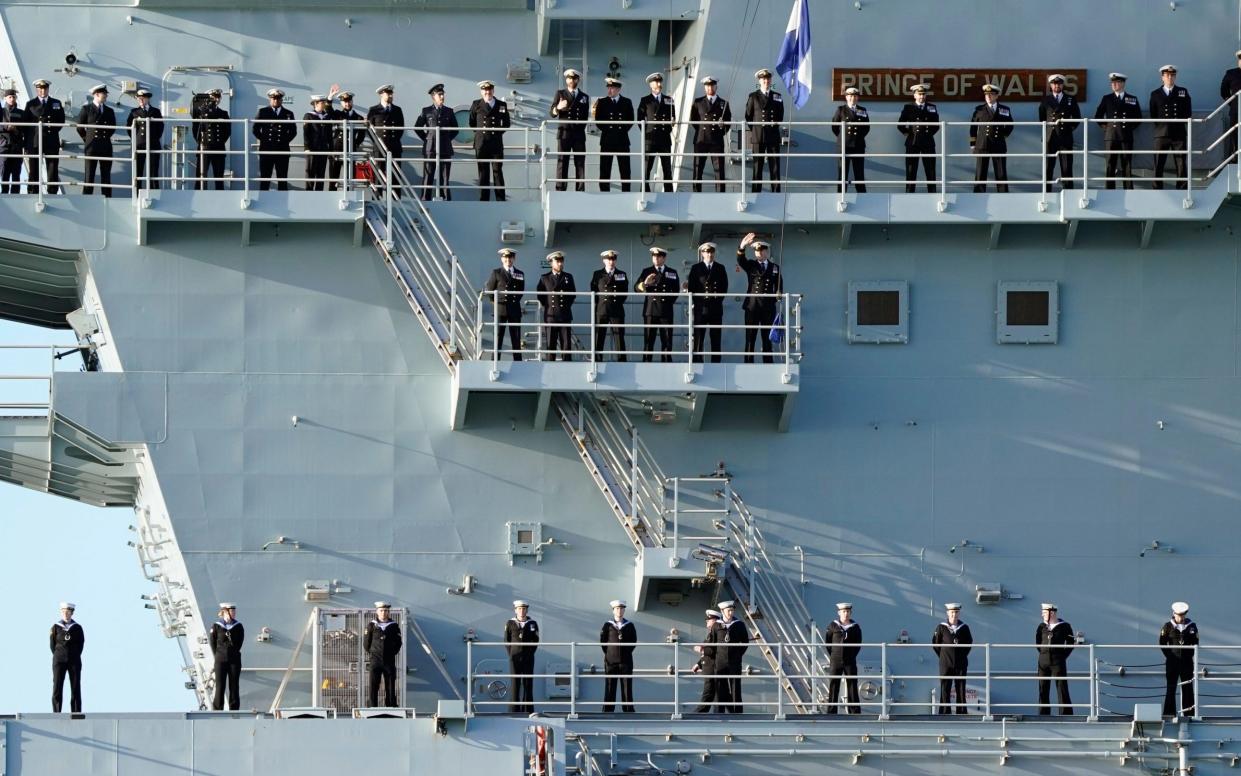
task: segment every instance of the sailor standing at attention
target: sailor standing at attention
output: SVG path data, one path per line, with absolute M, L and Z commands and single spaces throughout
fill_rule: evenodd
M 495 340 L 492 347 L 498 352 L 502 347 L 506 328 L 509 334 L 513 361 L 521 361 L 521 322 L 522 314 L 521 305 L 522 293 L 525 289 L 524 272 L 516 267 L 517 252 L 510 248 L 501 248 L 499 252 L 501 266 L 494 269 L 483 287 L 488 291 L 487 298 L 494 306 L 496 318 Z
M 256 114 L 252 134 L 259 142 L 259 164 L 260 190 L 269 190 L 273 173 L 279 190 L 288 190 L 288 175 L 290 156 L 290 145 L 298 132 L 294 114 L 283 106 L 284 91 L 274 87 L 266 93 L 270 105 L 261 108 Z
M 1163 624 L 1158 637 L 1165 658 L 1166 690 L 1162 713 L 1166 717 L 1194 716 L 1195 704 L 1193 679 L 1195 672 L 1195 648 L 1199 643 L 1198 626 L 1188 617 L 1189 605 L 1183 601 L 1171 604 L 1172 618 Z M 1179 684 L 1181 701 L 1180 708 L 1176 705 L 1177 688 Z
M 245 640 L 244 627 L 235 617 L 237 604 L 222 601 L 219 605 L 219 618 L 212 626 L 210 634 L 210 645 L 213 653 L 215 682 L 213 705 L 213 710 L 224 710 L 225 692 L 226 685 L 228 692 L 228 709 L 236 711 L 240 706 L 239 682 L 242 665 L 241 652 Z
M 398 703 L 396 689 L 396 658 L 403 644 L 400 626 L 390 618 L 390 603 L 382 601 L 375 602 L 376 616 L 368 625 L 365 633 L 363 647 L 368 656 L 369 688 L 368 703 L 371 708 L 379 707 L 378 694 L 381 678 L 384 685 L 384 706 L 389 707 L 396 707 Z
M 90 90 L 92 100 L 81 109 L 77 119 L 77 132 L 84 142 L 84 150 L 86 154 L 84 184 L 82 191 L 83 195 L 92 195 L 97 169 L 101 180 L 101 194 L 105 197 L 112 197 L 111 176 L 113 149 L 111 140 L 117 123 L 113 109 L 107 105 L 108 89 L 104 84 L 98 84 Z
M 72 713 L 82 713 L 81 680 L 82 656 L 85 640 L 83 627 L 73 619 L 75 605 L 70 602 L 62 602 L 59 606 L 62 618 L 52 625 L 50 633 L 50 647 L 52 655 L 53 682 L 52 709 L 54 713 L 61 713 L 64 680 L 67 673 L 69 678 L 71 694 L 70 709 Z
M 744 622 L 734 617 L 735 611 L 735 601 L 720 601 L 717 606 L 721 614 L 721 620 L 714 630 L 710 632 L 708 640 L 715 643 L 716 656 L 714 672 L 716 676 L 715 683 L 716 707 L 720 713 L 743 714 L 741 682 L 744 655 L 748 648 L 749 632 Z
M 966 677 L 968 666 L 968 657 L 973 641 L 969 626 L 960 620 L 961 603 L 949 603 L 945 605 L 946 621 L 942 622 L 935 628 L 931 641 L 934 653 L 938 656 L 939 686 L 939 714 L 952 714 L 951 696 L 955 689 L 956 714 L 967 714 L 965 695 Z
M 1075 640 L 1071 624 L 1058 619 L 1058 607 L 1052 603 L 1043 603 L 1041 607 L 1042 619 L 1036 630 L 1035 642 L 1038 646 L 1038 661 L 1037 666 L 1039 702 L 1039 715 L 1051 715 L 1050 692 L 1051 680 L 1043 677 L 1058 677 L 1056 684 L 1062 714 L 1073 715 L 1067 678 L 1067 660 Z
M 536 621 L 528 617 L 529 603 L 521 599 L 513 601 L 515 616 L 506 623 L 504 637 L 509 657 L 513 688 L 512 702 L 509 707 L 511 713 L 533 713 L 533 677 L 536 653 L 539 641 L 539 629 Z
M 931 88 L 924 84 L 918 84 L 911 89 L 914 101 L 904 106 L 899 117 L 898 129 L 905 137 L 905 176 L 907 193 L 913 193 L 916 189 L 918 164 L 921 159 L 929 193 L 936 193 L 936 146 L 935 135 L 939 130 L 940 117 L 935 104 L 927 101 L 926 97 Z
M 572 305 L 575 300 L 576 290 L 574 279 L 571 274 L 563 271 L 565 256 L 561 251 L 555 251 L 547 256 L 551 271 L 541 276 L 538 286 L 539 295 L 537 300 L 543 309 L 543 320 L 546 332 L 544 338 L 548 361 L 555 361 L 558 352 L 563 361 L 571 361 L 571 341 Z
M 643 269 L 635 285 L 635 291 L 646 295 L 643 305 L 643 362 L 653 361 L 655 339 L 658 334 L 662 352 L 661 361 L 667 363 L 672 361 L 672 330 L 677 292 L 680 286 L 680 279 L 676 270 L 666 265 L 667 250 L 654 245 L 650 249 L 652 265 Z
M 591 282 L 591 290 L 596 294 L 594 312 L 596 328 L 594 347 L 594 361 L 604 360 L 602 356 L 608 329 L 612 329 L 615 360 L 622 362 L 627 361 L 624 326 L 625 322 L 624 304 L 628 291 L 627 273 L 616 268 L 618 253 L 611 249 L 601 252 L 602 269 L 594 271 Z
M 763 68 L 754 74 L 760 88 L 748 95 L 745 113 L 753 161 L 752 193 L 761 192 L 763 177 L 763 165 L 767 164 L 771 192 L 780 192 L 782 136 L 780 124 L 784 121 L 784 106 L 781 94 L 771 89 L 772 75 L 770 70 Z
M 851 619 L 853 604 L 846 602 L 837 603 L 838 618 L 828 625 L 826 639 L 829 646 L 829 685 L 828 708 L 826 713 L 834 715 L 837 711 L 836 703 L 840 700 L 840 685 L 842 675 L 845 681 L 849 714 L 861 714 L 861 709 L 857 678 L 857 658 L 862 640 L 862 631 L 859 624 Z
M 454 155 L 452 142 L 458 135 L 458 123 L 454 111 L 445 104 L 445 89 L 443 84 L 435 84 L 428 91 L 433 103 L 424 108 L 415 122 L 415 133 L 423 142 L 424 173 L 423 178 L 422 199 L 429 200 L 437 197 L 445 200 L 451 200 L 450 178 L 451 172 L 451 160 Z
M 581 74 L 573 68 L 564 70 L 565 88 L 558 90 L 551 101 L 550 116 L 562 122 L 556 125 L 557 149 L 556 176 L 555 190 L 562 191 L 567 189 L 569 163 L 572 158 L 576 180 L 575 190 L 584 192 L 586 123 L 590 113 L 589 96 L 578 89 Z
M 869 132 L 869 118 L 867 109 L 859 105 L 860 90 L 856 87 L 850 87 L 844 90 L 845 105 L 838 106 L 832 120 L 832 130 L 843 147 L 843 160 L 840 164 L 837 191 L 851 180 L 857 193 L 866 193 L 864 166 L 864 156 L 866 149 L 866 137 Z
M 637 640 L 635 625 L 625 618 L 626 602 L 622 600 L 614 600 L 610 602 L 614 617 L 603 624 L 599 640 L 604 656 L 606 678 L 603 713 L 613 712 L 617 688 L 619 683 L 623 713 L 634 713 L 632 684 L 633 662 L 633 654 Z

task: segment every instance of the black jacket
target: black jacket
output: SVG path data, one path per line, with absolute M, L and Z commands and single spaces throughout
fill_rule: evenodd
M 572 305 L 575 299 L 576 288 L 573 276 L 566 272 L 561 272 L 559 276 L 554 276 L 551 271 L 541 276 L 538 286 L 538 291 L 549 292 L 560 292 L 556 295 L 548 294 L 540 295 L 538 300 L 543 309 L 544 320 L 548 322 L 556 322 L 563 323 L 572 322 Z
M 217 620 L 212 626 L 210 633 L 210 644 L 216 663 L 227 662 L 231 663 L 240 662 L 242 649 L 245 641 L 245 635 L 244 626 L 238 621 L 234 620 L 230 626 L 225 624 L 222 620 Z
M 702 645 L 700 649 L 700 655 L 696 663 L 697 667 L 700 672 L 707 674 L 713 673 L 715 669 L 715 663 L 718 650 L 713 639 L 714 632 L 719 629 L 719 620 L 714 620 L 707 626 Z
M 867 109 L 859 105 L 856 109 L 851 109 L 846 105 L 839 105 L 831 120 L 835 122 L 844 122 L 844 140 L 846 152 L 860 152 L 866 150 L 866 143 L 865 139 L 869 132 L 869 117 Z M 832 130 L 839 140 L 841 136 L 841 126 L 833 125 Z
M 516 267 L 512 268 L 512 274 L 501 266 L 493 269 L 484 286 L 486 291 L 494 291 L 511 292 L 498 294 L 498 303 L 503 315 L 511 319 L 520 318 L 521 314 L 520 304 L 525 285 L 524 272 Z M 488 294 L 486 300 L 494 303 L 497 296 Z
M 1081 122 L 1073 120 L 1082 118 L 1079 104 L 1075 98 L 1066 92 L 1062 92 L 1058 103 L 1053 93 L 1046 94 L 1040 104 L 1038 113 L 1039 121 L 1053 122 L 1062 121 L 1057 124 L 1049 124 L 1046 131 L 1049 142 L 1053 139 L 1062 146 L 1072 145 L 1073 136 Z
M 371 664 L 393 664 L 403 644 L 400 624 L 391 619 L 382 624 L 377 620 L 372 620 L 368 623 L 363 642 L 363 647 Z
M 321 117 L 316 112 L 306 112 L 303 117 L 303 142 L 306 152 L 327 152 L 332 150 L 333 136 L 335 127 L 333 114 L 330 110 Z
M 1221 99 L 1226 100 L 1236 93 L 1241 91 L 1241 68 L 1230 68 L 1225 72 L 1220 85 L 1220 93 Z M 1236 123 L 1238 115 L 1238 106 L 1236 100 L 1229 104 L 1229 113 L 1231 120 Z
M 458 135 L 458 124 L 455 114 L 447 104 L 437 107 L 433 105 L 425 106 L 415 122 L 415 133 L 423 142 L 423 156 L 427 158 L 448 159 L 454 155 L 452 142 Z
M 861 646 L 852 646 L 863 642 L 862 629 L 856 621 L 851 621 L 848 626 L 844 626 L 838 620 L 834 620 L 828 625 L 825 642 L 828 646 L 829 666 L 833 669 L 837 669 L 843 666 L 855 666 Z
M 630 621 L 624 619 L 618 628 L 614 620 L 607 620 L 602 627 L 599 640 L 602 644 L 601 648 L 604 654 L 604 660 L 609 663 L 619 663 L 632 665 L 632 656 L 637 641 L 636 626 Z
M 779 265 L 769 259 L 765 270 L 760 261 L 748 259 L 743 250 L 736 253 L 737 265 L 748 275 L 747 294 L 779 294 L 783 292 L 782 274 Z M 743 310 L 759 312 L 773 312 L 781 307 L 779 299 L 774 297 L 746 297 L 743 303 Z
M 675 119 L 674 97 L 661 93 L 658 97 L 653 94 L 647 94 L 638 102 L 637 119 L 645 122 L 645 145 L 647 152 L 663 153 L 671 150 L 671 137 Z
M 692 127 L 695 148 L 707 151 L 723 151 L 732 119 L 731 108 L 727 101 L 716 95 L 713 105 L 708 97 L 704 95 L 698 98 L 691 104 L 690 122 L 710 122 L 703 124 L 695 123 Z
M 63 125 L 67 120 L 64 105 L 60 100 L 49 96 L 43 104 L 37 97 L 28 101 L 25 106 L 25 110 L 31 115 L 31 120 L 43 124 L 58 124 Z M 43 154 L 48 155 L 58 154 L 60 149 L 60 140 L 61 126 L 41 127 Z M 38 136 L 32 132 L 29 136 L 30 152 L 37 153 L 38 149 Z
M 291 143 L 297 133 L 297 127 L 294 115 L 289 109 L 282 106 L 278 109 L 274 109 L 269 106 L 261 107 L 255 117 L 256 122 L 261 121 L 277 121 L 281 123 L 255 123 L 252 132 L 253 136 L 259 140 L 259 151 L 288 151 Z
M 344 144 L 345 130 L 340 122 L 347 121 L 353 126 L 360 126 L 366 121 L 365 117 L 354 109 L 346 110 L 334 109 L 331 116 L 334 122 L 332 133 L 332 150 L 344 151 Z M 367 132 L 365 128 L 352 129 L 351 151 L 360 151 L 365 140 Z
M 1136 96 L 1126 93 L 1122 97 L 1118 97 L 1113 93 L 1109 92 L 1101 100 L 1095 113 L 1095 119 L 1108 122 L 1102 125 L 1105 140 L 1117 140 L 1132 144 L 1135 130 L 1141 125 L 1128 123 L 1115 119 L 1142 119 L 1142 112 L 1139 100 Z
M 29 114 L 21 108 L 15 106 L 14 108 L 0 107 L 0 153 L 11 154 L 22 154 L 29 145 L 29 138 L 32 133 L 30 127 L 22 126 L 9 126 L 10 123 L 15 124 L 27 123 L 31 121 Z
M 1035 642 L 1038 647 L 1038 661 L 1040 665 L 1062 664 L 1066 662 L 1073 648 L 1053 648 L 1057 645 L 1070 645 L 1075 643 L 1075 638 L 1071 624 L 1064 621 L 1057 621 L 1054 626 L 1049 628 L 1046 623 L 1040 622 L 1036 629 Z
M 84 630 L 77 622 L 71 619 L 67 624 L 62 621 L 56 621 L 52 626 L 50 632 L 50 647 L 54 663 L 80 663 L 85 641 Z
M 508 655 L 512 657 L 533 656 L 538 647 L 539 637 L 539 629 L 536 621 L 528 618 L 523 624 L 515 618 L 510 618 L 505 624 L 504 638 Z
M 941 673 L 946 669 L 958 669 L 965 670 L 968 666 L 968 656 L 973 642 L 972 634 L 968 625 L 960 621 L 955 631 L 947 622 L 941 622 L 934 630 L 931 640 L 933 650 L 938 657 Z
M 571 97 L 568 89 L 559 89 L 552 99 L 549 114 L 552 118 L 566 121 L 585 122 L 589 117 L 590 100 L 588 95 L 579 88 L 575 97 Z M 556 135 L 558 139 L 584 142 L 586 133 L 586 125 L 582 122 L 572 124 L 559 124 L 556 128 Z M 559 110 L 558 106 L 561 100 L 565 100 L 568 104 L 564 110 Z
M 1197 624 L 1187 618 L 1183 627 L 1179 629 L 1172 621 L 1164 622 L 1159 635 L 1159 644 L 1168 663 L 1173 664 L 1192 665 L 1194 660 L 1194 650 L 1188 649 L 1172 649 L 1168 647 L 1191 647 L 1199 644 L 1199 634 Z
M 92 101 L 82 108 L 77 118 L 77 124 L 82 125 L 77 128 L 77 132 L 84 141 L 84 150 L 88 156 L 112 156 L 111 136 L 115 133 L 116 119 L 113 109 L 106 104 L 97 107 Z M 91 127 L 83 125 L 96 125 Z
M 146 151 L 148 147 L 148 126 L 149 128 L 149 149 L 154 151 L 162 149 L 162 135 L 165 128 L 161 111 L 153 105 L 148 105 L 147 109 L 136 107 L 131 110 L 126 119 L 126 125 L 129 130 L 133 147 L 140 152 Z
M 471 105 L 468 125 L 475 130 L 473 137 L 473 147 L 476 153 L 481 151 L 490 153 L 503 154 L 504 130 L 512 125 L 506 102 L 495 98 L 493 107 L 480 98 L 473 101 Z
M 227 148 L 231 135 L 232 124 L 225 121 L 194 123 L 192 134 L 199 148 L 206 150 L 221 150 Z M 226 119 L 230 118 L 229 114 L 217 105 L 213 105 L 212 107 L 199 111 L 194 118 L 209 119 Z
M 1006 105 L 996 102 L 994 115 L 985 102 L 975 107 L 970 122 L 983 122 L 971 124 L 969 133 L 971 146 L 975 153 L 985 154 L 990 153 L 1007 153 L 1007 139 L 1013 130 L 1013 118 L 1010 109 Z
M 634 287 L 635 292 L 647 294 L 664 293 L 676 294 L 680 289 L 680 280 L 677 271 L 665 264 L 663 274 L 659 275 L 654 266 L 648 266 L 642 270 Z M 643 308 L 643 316 L 650 318 L 671 318 L 674 314 L 677 297 L 673 296 L 658 296 L 650 295 L 645 298 Z M 645 280 L 652 275 L 658 276 L 648 284 Z
M 606 96 L 596 100 L 592 110 L 594 120 L 600 132 L 600 151 L 630 151 L 629 132 L 635 120 L 634 106 L 629 98 L 619 95 L 614 103 L 612 98 Z
M 1173 86 L 1169 94 L 1165 94 L 1162 85 L 1151 93 L 1149 104 L 1149 116 L 1153 119 L 1186 119 L 1192 117 L 1192 103 L 1188 90 L 1180 86 Z M 1184 121 L 1154 123 L 1154 137 L 1183 140 L 1187 138 L 1187 128 Z
M 748 131 L 750 145 L 754 148 L 763 147 L 770 148 L 781 145 L 781 129 L 779 125 L 784 121 L 784 105 L 781 94 L 773 90 L 764 96 L 761 90 L 756 90 L 748 95 L 745 113 L 745 121 L 749 124 Z
M 729 624 L 722 621 L 709 633 L 707 641 L 715 645 L 715 674 L 740 674 L 743 660 L 750 639 L 747 627 L 740 619 L 733 619 Z
M 603 268 L 594 272 L 591 281 L 591 290 L 598 294 L 595 298 L 595 314 L 597 322 L 624 317 L 624 304 L 628 290 L 628 275 L 622 270 L 616 268 L 610 276 Z
M 394 157 L 400 157 L 402 152 L 401 142 L 404 130 L 399 128 L 406 126 L 402 109 L 394 104 L 390 104 L 386 110 L 382 104 L 377 104 L 370 107 L 366 116 L 367 123 L 378 128 L 376 132 L 384 148 Z
M 724 299 L 722 295 L 728 292 L 728 273 L 721 262 L 715 260 L 709 270 L 704 262 L 699 261 L 691 267 L 687 283 L 689 292 L 693 295 L 693 311 L 696 318 L 703 316 L 722 316 Z M 702 294 L 715 294 L 715 296 L 698 296 Z
M 904 105 L 898 120 L 898 129 L 905 137 L 906 150 L 921 153 L 934 153 L 936 148 L 934 135 L 938 133 L 941 119 L 935 104 L 928 101 L 920 106 L 913 102 Z

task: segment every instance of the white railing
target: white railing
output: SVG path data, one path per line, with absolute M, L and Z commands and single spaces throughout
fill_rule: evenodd
M 40 345 L 2 344 L 0 348 L 0 357 L 5 365 L 0 373 L 0 415 L 15 416 L 47 417 L 51 422 L 55 373 L 77 367 L 83 348 L 77 345 Z

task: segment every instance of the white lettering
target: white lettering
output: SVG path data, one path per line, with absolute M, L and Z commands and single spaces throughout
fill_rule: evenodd
M 943 96 L 955 96 L 959 94 L 960 82 L 959 76 L 954 73 L 948 73 L 943 76 L 942 91 Z

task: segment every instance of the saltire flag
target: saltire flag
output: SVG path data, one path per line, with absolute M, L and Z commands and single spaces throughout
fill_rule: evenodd
M 795 0 L 777 61 L 776 70 L 784 82 L 796 108 L 801 109 L 809 99 L 812 87 L 812 69 L 809 6 L 808 0 Z

